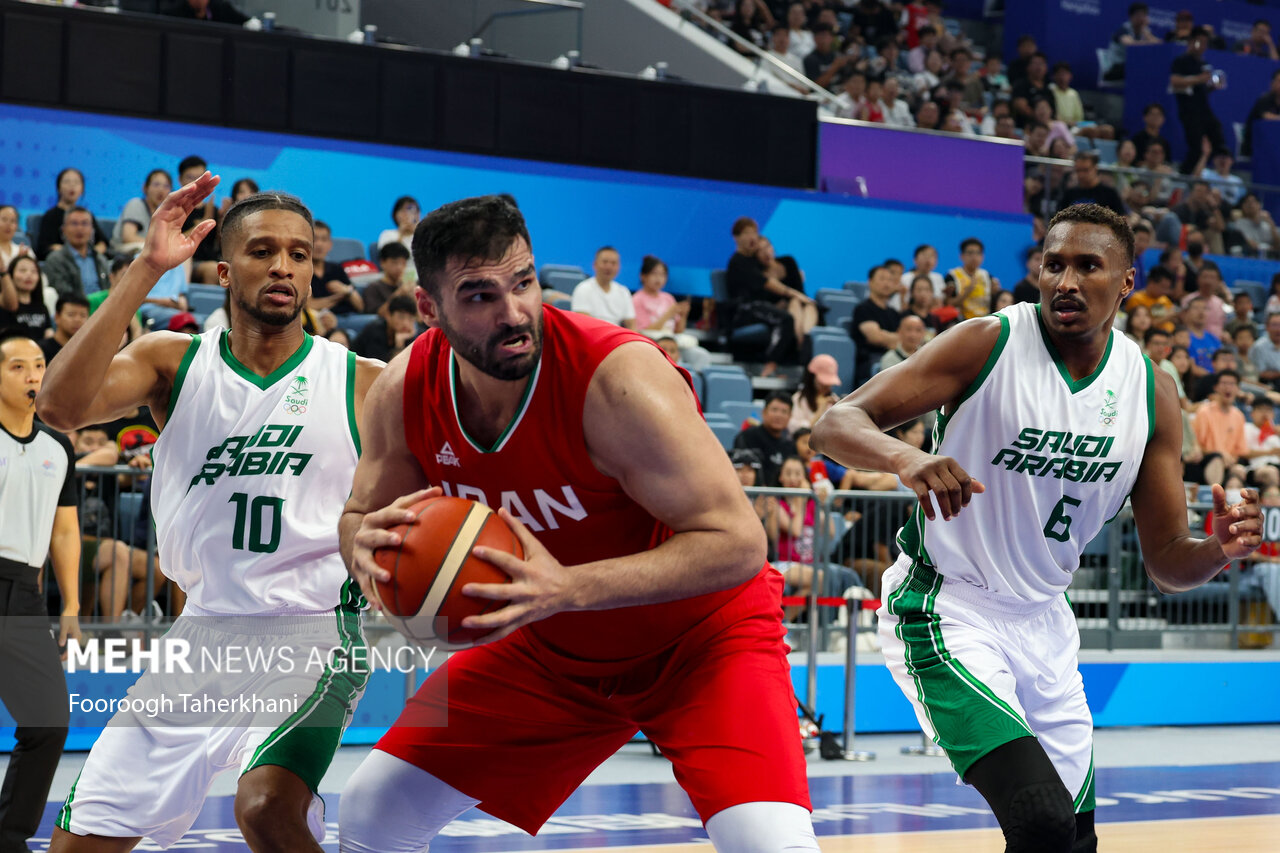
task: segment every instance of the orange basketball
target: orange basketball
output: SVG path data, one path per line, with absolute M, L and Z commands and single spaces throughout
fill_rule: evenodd
M 513 531 L 488 506 L 466 499 L 445 496 L 429 498 L 410 507 L 416 518 L 410 523 L 391 528 L 403 538 L 400 546 L 376 549 L 374 556 L 379 566 L 391 574 L 390 581 L 375 583 L 376 593 L 389 622 L 411 641 L 428 644 L 469 645 L 489 631 L 461 628 L 463 618 L 496 610 L 507 603 L 463 595 L 460 590 L 468 583 L 508 583 L 511 578 L 495 566 L 472 556 L 474 547 L 485 546 L 523 558 L 523 550 Z

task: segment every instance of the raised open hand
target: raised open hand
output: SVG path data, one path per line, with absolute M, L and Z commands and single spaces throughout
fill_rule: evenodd
M 201 242 L 217 226 L 213 219 L 203 220 L 186 234 L 181 231 L 188 217 L 209 195 L 221 180 L 207 171 L 194 181 L 170 193 L 151 216 L 143 248 L 138 259 L 161 274 L 190 259 Z

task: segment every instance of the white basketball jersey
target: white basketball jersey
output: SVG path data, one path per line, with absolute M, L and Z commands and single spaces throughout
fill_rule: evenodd
M 944 577 L 943 590 L 998 609 L 1016 610 L 1051 600 L 1067 589 L 1083 549 L 1121 508 L 1133 486 L 1155 423 L 1153 367 L 1134 342 L 1113 329 L 1102 361 L 1091 375 L 1074 381 L 1041 323 L 1038 304 L 1020 303 L 1000 311 L 1001 334 L 981 372 L 950 415 L 939 415 L 935 430 L 935 453 L 951 457 L 987 489 L 950 521 L 927 521 L 918 506 L 897 538 L 907 556 L 931 566 Z
M 358 588 L 352 584 L 338 552 L 337 524 L 350 492 L 359 449 L 354 406 L 355 354 L 322 338 L 307 336 L 297 352 L 267 378 L 255 375 L 231 354 L 228 330 L 219 329 L 193 338 L 174 383 L 167 420 L 155 447 L 152 498 L 160 568 L 188 594 L 188 604 L 208 612 L 246 614 L 280 611 L 318 611 L 358 605 Z

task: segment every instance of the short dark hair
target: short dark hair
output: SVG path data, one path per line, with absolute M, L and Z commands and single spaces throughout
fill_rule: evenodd
M 522 239 L 532 248 L 531 241 L 524 218 L 519 209 L 508 201 L 495 195 L 489 195 L 463 199 L 445 204 L 430 213 L 419 222 L 412 241 L 412 251 L 419 282 L 433 297 L 440 293 L 437 277 L 445 268 L 450 258 L 496 260 L 503 257 L 517 239 Z
M 913 251 L 913 260 L 919 257 L 920 254 L 928 250 L 937 250 L 930 244 L 919 244 Z
M 1144 344 L 1149 345 L 1151 341 L 1154 337 L 1162 335 L 1170 338 L 1170 333 L 1162 327 L 1157 326 L 1153 326 L 1148 328 L 1144 335 Z
M 1151 225 L 1147 221 L 1143 220 L 1131 227 L 1135 234 L 1140 233 L 1144 233 L 1149 235 L 1153 235 L 1154 231 Z
M 731 235 L 736 238 L 740 233 L 748 228 L 753 228 L 759 231 L 758 223 L 753 218 L 744 216 L 735 220 L 731 228 Z
M 318 219 L 313 220 L 313 231 L 324 230 L 332 234 L 332 230 L 328 223 Z
M 1149 7 L 1147 3 L 1141 2 L 1133 2 L 1128 7 L 1127 12 L 1127 16 L 1131 18 L 1138 12 L 1149 12 Z
M 790 394 L 782 390 L 774 390 L 768 394 L 764 401 L 762 408 L 766 408 L 771 404 L 775 402 L 782 402 L 786 404 L 789 409 L 793 407 L 793 402 Z
M 78 294 L 66 294 L 59 297 L 56 302 L 55 309 L 55 315 L 60 314 L 66 305 L 77 305 L 89 310 L 91 306 L 87 298 Z
M 267 191 L 254 194 L 232 205 L 225 215 L 219 230 L 222 251 L 225 258 L 228 246 L 234 243 L 239 237 L 244 217 L 266 210 L 282 210 L 294 213 L 302 217 L 314 232 L 315 222 L 311 212 L 301 200 L 292 195 L 277 191 Z
M 867 274 L 867 281 L 870 282 L 874 277 L 876 273 L 885 268 L 881 265 L 874 265 L 868 269 Z
M 1213 386 L 1215 389 L 1223 378 L 1231 377 L 1235 379 L 1238 384 L 1240 381 L 1240 376 L 1239 372 L 1233 369 L 1225 369 L 1214 374 L 1214 379 Z
M 1198 25 L 1193 27 L 1189 34 L 1189 39 L 1193 40 L 1197 38 L 1205 38 L 1206 40 L 1210 38 L 1209 32 L 1203 25 Z
M 1158 111 L 1163 115 L 1167 115 L 1166 111 L 1162 104 L 1155 102 L 1150 102 L 1143 109 L 1143 114 L 1144 116 L 1153 110 Z
M 1035 43 L 1035 37 L 1030 34 L 1021 34 L 1018 38 L 1016 43 L 1019 47 L 1028 43 Z
M 416 207 L 421 208 L 418 202 L 413 197 L 405 195 L 397 198 L 393 205 L 391 217 L 394 224 L 395 215 L 403 208 L 411 204 Z
M 388 314 L 395 313 L 405 313 L 417 315 L 417 306 L 413 299 L 407 296 L 401 295 L 393 297 L 387 301 L 386 305 Z
M 1027 247 L 1024 253 L 1024 263 L 1032 258 L 1036 254 L 1042 254 L 1043 250 L 1042 246 L 1038 244 Z
M 1070 63 L 1066 61 L 1059 61 L 1053 65 L 1052 71 L 1055 75 L 1060 70 L 1065 70 L 1070 72 L 1072 68 Z
M 28 330 L 18 326 L 11 326 L 9 327 L 0 328 L 0 348 L 11 341 L 18 340 L 27 340 L 39 346 L 39 342 L 34 339 Z M 40 356 L 43 357 L 43 351 Z
M 1256 201 L 1260 201 L 1259 195 L 1252 191 L 1246 191 L 1241 197 L 1237 206 L 1239 207 L 1243 205 L 1244 201 L 1251 197 Z M 1280 70 L 1276 73 L 1280 74 Z
M 937 30 L 931 25 L 925 25 L 917 28 L 917 35 L 918 39 L 922 39 L 928 35 L 937 35 Z
M 1042 51 L 1038 50 L 1029 58 L 1032 59 L 1038 58 L 1043 60 L 1048 64 L 1048 58 L 1046 53 Z
M 617 249 L 611 245 L 604 245 L 597 249 L 594 255 L 594 258 L 598 258 L 603 252 L 610 251 L 619 254 Z
M 1164 266 L 1156 265 L 1149 270 L 1146 277 L 1148 282 L 1157 281 L 1172 281 L 1174 277 L 1172 272 Z
M 411 256 L 409 249 L 398 241 L 392 241 L 382 246 L 378 251 L 378 258 L 380 262 L 384 262 L 388 260 L 397 259 L 409 260 Z
M 1237 353 L 1233 348 L 1221 347 L 1212 353 L 1211 360 L 1215 360 L 1222 356 L 1235 356 Z
M 968 48 L 961 46 L 957 46 L 951 51 L 949 57 L 954 60 L 957 55 L 969 55 L 972 59 L 972 53 Z
M 981 240 L 975 237 L 968 237 L 961 241 L 959 249 L 962 254 L 970 245 L 976 245 L 981 250 L 985 252 L 985 247 Z
M 148 172 L 143 185 L 144 190 L 150 183 L 153 177 L 157 175 L 162 175 L 169 179 L 171 186 L 173 182 L 172 177 L 165 169 L 157 168 Z
M 1092 165 L 1097 166 L 1101 160 L 1098 152 L 1094 151 L 1085 150 L 1076 152 L 1074 158 L 1074 162 L 1088 161 Z
M 1123 218 L 1108 208 L 1095 204 L 1088 203 L 1071 205 L 1060 210 L 1050 221 L 1046 234 L 1059 224 L 1069 224 L 1078 223 L 1104 226 L 1111 230 L 1116 239 L 1120 244 L 1126 264 L 1132 266 L 1135 251 L 1133 231 Z
M 1215 263 L 1211 261 L 1206 261 L 1196 273 L 1197 280 L 1203 272 L 1212 272 L 1222 279 L 1222 273 L 1220 267 Z
M 131 254 L 118 254 L 112 261 L 109 269 L 110 273 L 115 273 L 129 266 L 133 261 L 135 256 Z
M 1042 129 L 1048 132 L 1049 126 L 1040 121 L 1035 119 L 1031 119 L 1026 123 L 1025 132 L 1029 132 L 1035 129 Z
M 82 213 L 87 214 L 92 218 L 92 213 L 85 207 L 77 205 L 66 211 L 64 215 L 64 219 L 72 214 Z
M 889 258 L 882 262 L 881 266 L 886 267 L 893 265 L 903 267 L 905 266 L 902 261 L 901 261 L 896 258 Z
M 178 166 L 177 172 L 180 178 L 182 173 L 189 169 L 199 166 L 206 170 L 208 165 L 206 160 L 198 155 L 189 155 L 181 160 Z

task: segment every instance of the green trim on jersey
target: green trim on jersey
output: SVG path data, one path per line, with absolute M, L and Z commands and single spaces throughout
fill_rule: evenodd
M 1080 791 L 1075 797 L 1073 806 L 1075 813 L 1079 814 L 1085 812 L 1093 811 L 1096 807 L 1096 795 L 1094 761 L 1092 750 L 1089 767 Z
M 356 371 L 357 354 L 353 351 L 348 353 L 347 362 L 346 397 L 348 426 L 351 438 L 358 457 L 362 456 L 362 448 L 357 425 L 355 397 Z
M 224 330 L 221 335 L 219 345 L 221 357 L 234 373 L 261 390 L 266 390 L 297 368 L 310 352 L 314 342 L 312 336 L 304 333 L 304 341 L 294 353 L 279 367 L 266 377 L 259 376 L 239 361 L 232 352 L 229 341 L 230 330 Z
M 71 787 L 67 799 L 58 814 L 55 820 L 55 826 L 60 829 L 68 832 L 72 831 L 70 825 L 72 806 L 78 784 L 83 771 L 83 766 Z
M 1115 337 L 1114 329 L 1109 330 L 1109 335 L 1104 353 L 1099 363 L 1093 372 L 1079 380 L 1073 380 L 1057 348 L 1052 341 L 1043 322 L 1041 314 L 1041 306 L 1037 305 L 1036 312 L 1037 325 L 1040 331 L 1042 339 L 1060 375 L 1072 394 L 1085 390 L 1099 377 L 1108 363 Z
M 456 358 L 451 349 L 449 356 L 450 360 L 449 375 L 449 388 L 452 405 L 460 432 L 472 447 L 482 453 L 493 453 L 499 451 L 521 420 L 527 411 L 540 373 L 541 359 L 535 365 L 514 415 L 492 446 L 485 449 L 469 435 L 462 423 L 457 404 L 456 383 L 458 367 Z
M 166 412 L 165 423 L 171 418 L 176 404 L 191 364 L 200 348 L 202 337 L 198 334 L 193 336 L 181 360 L 172 386 Z
M 272 732 L 257 749 L 241 775 L 261 766 L 271 765 L 282 766 L 301 778 L 312 792 L 316 791 L 340 743 L 343 732 L 353 716 L 353 711 L 369 679 L 365 641 L 361 631 L 360 614 L 341 605 L 334 608 L 342 648 L 326 666 L 313 692 L 294 714 Z M 348 599 L 347 584 L 344 584 L 343 601 Z
M 1154 437 L 1156 423 L 1155 392 L 1156 383 L 1155 378 L 1155 367 L 1149 357 L 1144 354 L 1143 359 L 1147 369 L 1147 395 L 1148 432 L 1147 441 L 1148 445 Z
M 940 617 L 933 610 L 944 579 L 929 567 L 917 562 L 911 566 L 902 583 L 887 600 L 887 611 L 899 620 L 894 632 L 904 647 L 904 663 L 916 687 L 917 701 L 924 710 L 939 746 L 944 748 L 956 772 L 962 777 L 977 760 L 1005 743 L 1034 734 L 1022 716 L 969 671 L 946 647 Z
M 935 565 L 924 546 L 924 526 L 927 521 L 921 504 L 918 501 L 911 515 L 896 537 L 898 546 L 915 560 L 929 566 Z M 980 372 L 965 390 L 956 406 L 956 410 L 977 392 L 993 370 L 1007 343 L 1010 335 L 1009 319 L 1003 313 L 996 313 L 1000 326 L 998 337 Z M 935 452 L 941 447 L 947 423 L 955 414 L 955 410 L 949 415 L 939 409 L 935 423 L 932 446 Z

